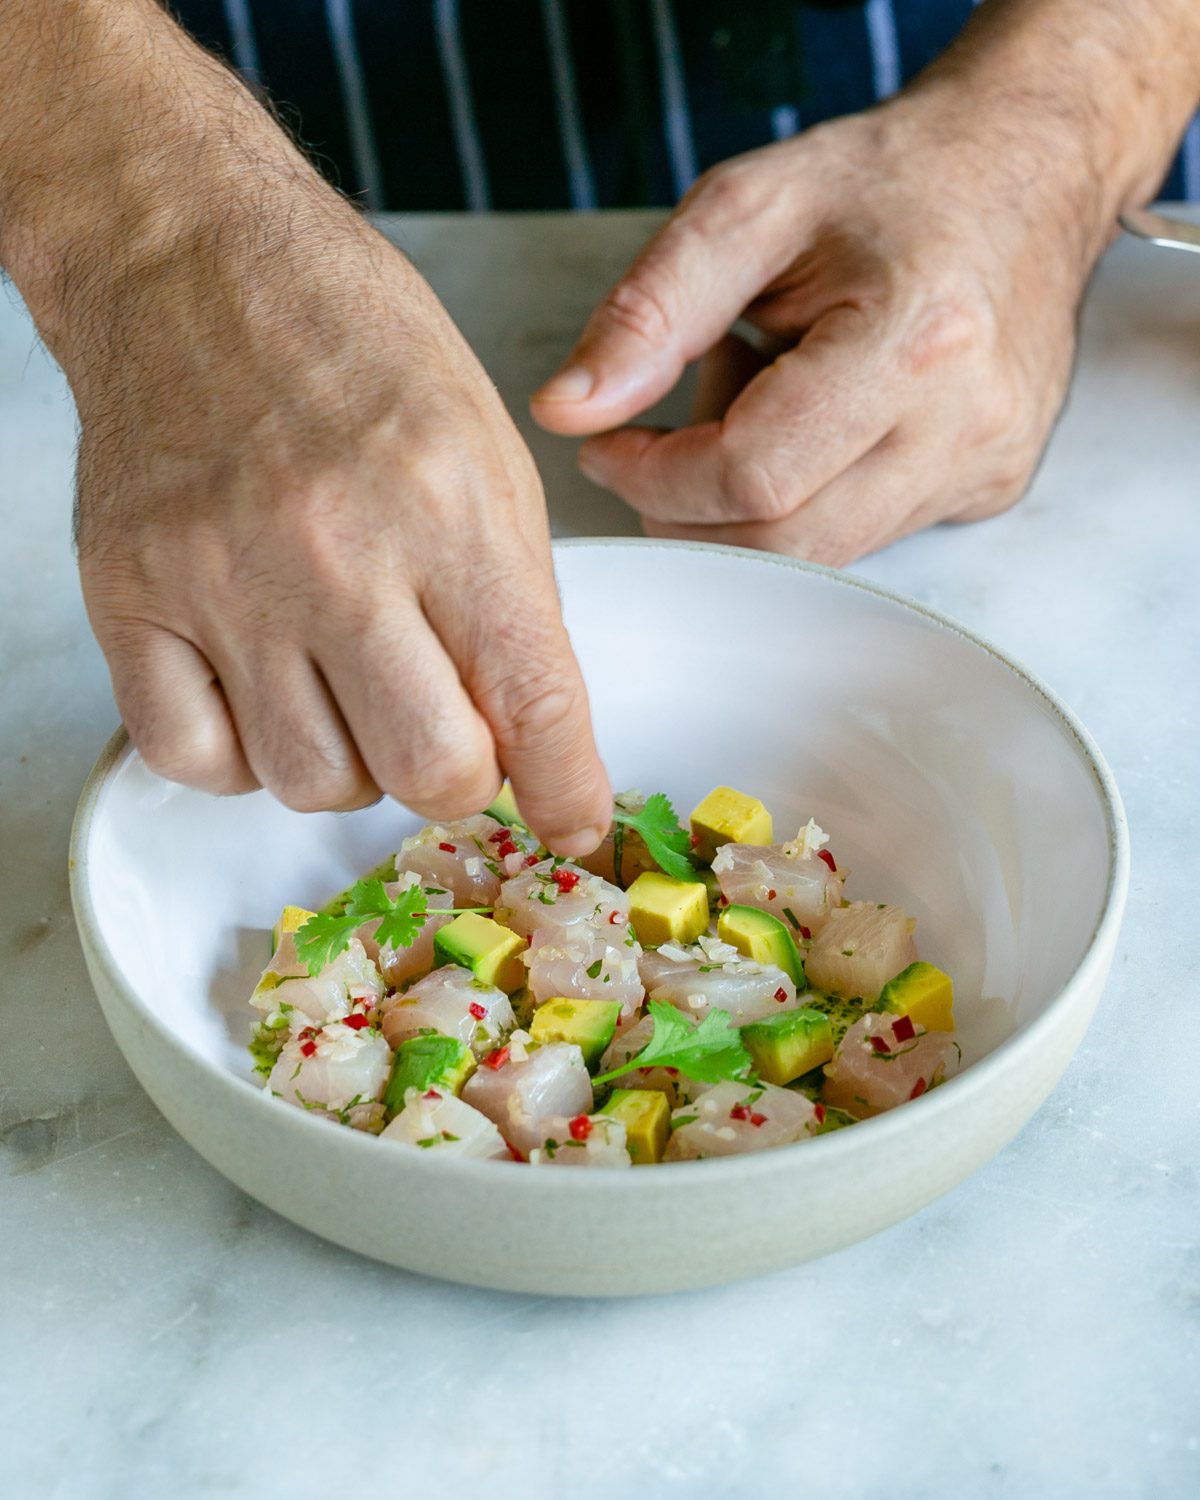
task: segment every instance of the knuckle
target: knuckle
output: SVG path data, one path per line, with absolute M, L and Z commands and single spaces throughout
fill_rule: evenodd
M 284 805 L 297 812 L 333 810 L 359 804 L 373 793 L 374 785 L 354 746 L 333 721 L 302 720 L 287 708 L 286 701 L 277 696 L 269 712 L 260 717 L 251 731 L 253 739 L 252 756 L 265 784 Z
M 127 725 L 132 740 L 148 769 L 163 779 L 218 794 L 240 790 L 242 785 L 239 763 L 229 751 L 212 741 L 199 738 L 183 738 L 168 728 L 159 727 L 137 730 Z
M 980 485 L 968 504 L 960 514 L 964 519 L 977 520 L 986 519 L 1000 514 L 1014 505 L 1021 499 L 1030 481 L 1030 472 L 1027 465 L 1013 463 L 999 467 L 984 484 Z
M 300 781 L 284 781 L 276 785 L 270 785 L 270 789 L 280 802 L 294 812 L 311 813 L 349 808 L 366 800 L 355 782 L 322 777 L 313 777 Z
M 427 816 L 447 818 L 466 815 L 477 811 L 487 803 L 497 781 L 492 756 L 482 754 L 478 746 L 462 740 L 444 742 L 436 750 L 410 762 L 386 780 L 387 789 L 399 800 Z
M 739 221 L 755 213 L 759 206 L 760 192 L 759 187 L 760 177 L 751 158 L 742 158 L 719 163 L 700 176 L 687 196 L 687 200 L 702 202 L 711 213 L 723 222 L 727 220 Z
M 510 683 L 504 695 L 505 721 L 502 737 L 506 743 L 524 744 L 566 731 L 576 724 L 585 711 L 585 702 L 582 689 L 565 682 L 544 678 L 534 682 Z
M 674 300 L 666 275 L 648 262 L 610 291 L 602 307 L 602 314 L 607 323 L 633 335 L 651 346 L 658 346 L 668 341 L 673 321 L 672 312 Z
M 727 456 L 721 467 L 721 489 L 732 517 L 741 520 L 768 522 L 783 520 L 793 512 L 796 504 L 795 497 L 761 458 L 739 454 Z
M 905 338 L 901 354 L 901 364 L 906 374 L 916 376 L 960 358 L 981 352 L 993 343 L 996 329 L 994 309 L 984 296 L 970 293 L 956 293 L 937 297 L 924 305 L 916 316 Z
M 488 680 L 480 684 L 480 705 L 495 727 L 501 744 L 522 746 L 556 736 L 570 737 L 585 719 L 587 712 L 586 695 L 572 659 L 561 623 L 553 620 L 514 616 L 496 624 L 491 643 L 492 672 Z

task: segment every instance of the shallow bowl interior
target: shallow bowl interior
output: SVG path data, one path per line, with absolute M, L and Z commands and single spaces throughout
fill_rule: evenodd
M 268 954 L 267 930 L 286 901 L 315 906 L 395 847 L 420 821 L 391 802 L 350 815 L 294 815 L 264 794 L 222 801 L 157 780 L 128 747 L 114 746 L 86 790 L 75 835 L 74 891 L 88 962 L 116 1036 L 160 1107 L 225 1172 L 296 1220 L 385 1260 L 487 1284 L 617 1292 L 696 1284 L 806 1258 L 911 1211 L 1004 1143 L 1065 1067 L 1103 981 L 1124 895 L 1125 833 L 1114 786 L 1085 734 L 1053 698 L 997 652 L 938 617 L 845 577 L 759 555 L 690 546 L 626 542 L 567 544 L 556 553 L 566 619 L 588 682 L 598 738 L 615 786 L 667 791 L 683 811 L 719 781 L 762 795 L 784 837 L 812 815 L 829 832 L 851 896 L 898 902 L 917 918 L 919 951 L 954 975 L 966 1070 L 960 1079 L 881 1121 L 743 1162 L 703 1163 L 649 1172 L 565 1174 L 497 1166 L 430 1162 L 273 1105 L 250 1083 L 246 998 Z M 769 1199 L 802 1208 L 807 1177 L 813 1194 L 846 1195 L 826 1236 L 767 1226 L 755 1248 L 684 1269 L 668 1244 L 641 1275 L 628 1267 L 628 1228 L 612 1205 L 673 1201 L 679 1224 L 745 1193 L 749 1210 Z M 954 1163 L 916 1175 L 908 1193 L 872 1212 L 849 1198 L 871 1193 L 871 1155 L 907 1133 L 936 1142 Z M 497 1267 L 480 1217 L 532 1213 L 538 1244 L 575 1257 L 579 1272 L 538 1282 L 525 1268 Z M 437 1202 L 458 1205 L 444 1226 L 411 1222 Z M 1019 1043 L 1060 1010 L 1045 1031 L 1042 1062 Z M 949 1150 L 952 1134 L 974 1131 L 972 1151 Z M 278 1170 L 243 1160 L 275 1150 Z M 1013 1087 L 1013 1070 L 1024 1067 L 1030 1087 Z M 387 1196 L 364 1209 L 361 1194 Z

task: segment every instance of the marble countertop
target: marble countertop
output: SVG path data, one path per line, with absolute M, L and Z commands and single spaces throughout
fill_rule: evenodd
M 637 1302 L 560 1302 L 470 1290 L 407 1276 L 320 1242 L 239 1194 L 178 1139 L 139 1090 L 108 1035 L 85 973 L 68 903 L 65 844 L 78 788 L 116 721 L 103 662 L 87 628 L 68 540 L 74 417 L 68 394 L 11 292 L 0 296 L 0 513 L 6 544 L 0 592 L 0 1491 L 8 1500 L 379 1493 L 587 1500 L 615 1495 L 720 1500 L 793 1492 L 885 1500 L 1192 1496 L 1200 1492 L 1200 994 L 1192 947 L 1200 879 L 1200 260 L 1122 241 L 1102 264 L 1087 306 L 1075 391 L 1031 494 L 1014 512 L 983 525 L 927 532 L 863 563 L 856 571 L 946 610 L 1023 659 L 1081 714 L 1110 760 L 1128 803 L 1136 854 L 1130 904 L 1114 972 L 1093 1027 L 1061 1085 L 1027 1129 L 988 1167 L 915 1218 L 853 1249 L 777 1277 L 716 1291 Z M 648 230 L 649 218 L 632 214 L 584 218 L 401 219 L 390 226 L 449 302 L 515 411 L 567 346 L 589 307 Z M 629 533 L 630 515 L 575 474 L 570 445 L 529 430 L 561 534 Z

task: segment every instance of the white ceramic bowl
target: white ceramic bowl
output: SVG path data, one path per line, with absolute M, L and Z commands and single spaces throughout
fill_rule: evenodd
M 917 1102 L 848 1130 L 756 1156 L 623 1171 L 560 1171 L 436 1158 L 336 1127 L 271 1099 L 250 1080 L 247 997 L 267 956 L 269 927 L 286 901 L 315 906 L 394 848 L 419 821 L 392 803 L 344 816 L 291 814 L 264 793 L 223 801 L 157 780 L 119 734 L 103 754 L 84 791 L 72 840 L 72 892 L 87 963 L 110 1027 L 136 1075 L 167 1118 L 220 1172 L 283 1215 L 332 1240 L 401 1267 L 479 1285 L 562 1294 L 630 1294 L 697 1287 L 792 1265 L 860 1239 L 919 1209 L 993 1155 L 1021 1128 L 1060 1077 L 1092 1014 L 1112 958 L 1128 880 L 1127 832 L 1115 783 L 1085 731 L 1055 698 L 999 652 L 938 615 L 841 574 L 736 549 L 625 541 L 562 544 L 556 554 L 566 618 L 589 685 L 599 740 L 615 786 L 667 791 L 684 811 L 715 784 L 727 781 L 764 797 L 784 834 L 815 814 L 851 875 L 849 894 L 899 903 L 917 917 L 920 952 L 954 974 L 965 1071 Z

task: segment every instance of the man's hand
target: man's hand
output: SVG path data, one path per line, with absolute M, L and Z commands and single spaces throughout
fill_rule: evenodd
M 46 0 L 40 32 L 51 32 L 54 7 L 75 12 L 60 38 L 60 57 L 85 49 L 77 110 L 129 67 L 102 123 L 121 143 L 107 187 L 120 206 L 74 238 L 66 193 L 60 219 L 36 185 L 10 177 L 5 253 L 71 382 L 80 414 L 78 541 L 85 598 L 129 733 L 150 766 L 165 776 L 221 793 L 264 785 L 295 809 L 350 808 L 389 792 L 429 817 L 448 818 L 485 807 L 507 772 L 531 824 L 558 853 L 585 853 L 607 828 L 612 800 L 591 736 L 585 690 L 558 612 L 543 499 L 534 465 L 486 375 L 421 277 L 310 171 L 244 90 L 148 6 Z
M 1179 0 L 1153 0 L 1135 23 L 1118 0 L 1010 0 L 985 7 L 961 44 L 912 91 L 886 106 L 726 163 L 704 176 L 592 317 L 566 367 L 535 396 L 533 412 L 544 427 L 568 435 L 594 434 L 579 455 L 584 472 L 638 509 L 650 534 L 747 544 L 840 565 L 934 521 L 987 517 L 1014 503 L 1030 480 L 1068 385 L 1080 297 L 1122 202 L 1154 182 L 1200 85 L 1196 64 L 1200 25 Z M 672 432 L 625 425 L 661 398 L 696 359 L 702 361 L 693 425 Z M 1151 39 L 1165 62 L 1149 126 L 1138 72 Z M 769 362 L 728 331 L 742 316 L 782 350 Z M 1125 138 L 1144 127 L 1139 156 Z

